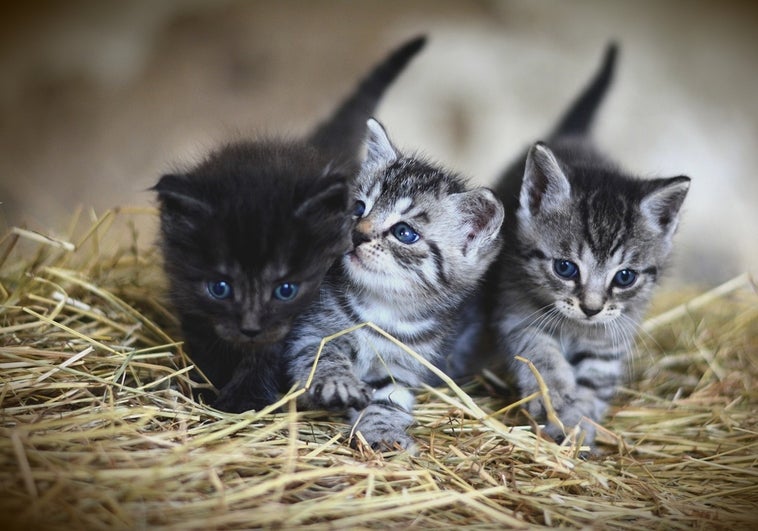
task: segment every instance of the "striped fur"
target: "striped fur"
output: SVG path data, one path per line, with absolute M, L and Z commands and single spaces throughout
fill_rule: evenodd
M 287 343 L 287 357 L 293 382 L 303 384 L 311 370 L 320 340 L 324 337 L 365 322 L 376 324 L 428 360 L 434 360 L 445 350 L 458 308 L 466 295 L 473 290 L 500 248 L 499 229 L 504 215 L 502 206 L 491 191 L 481 188 L 467 190 L 461 177 L 416 158 L 404 156 L 393 147 L 379 123 L 369 120 L 368 156 L 356 184 L 356 199 L 361 206 L 353 236 L 354 247 L 327 275 L 316 303 L 297 322 Z M 412 447 L 413 440 L 405 431 L 412 421 L 411 411 L 415 400 L 412 390 L 431 376 L 410 354 L 371 328 L 362 328 L 326 343 L 316 367 L 315 378 L 306 395 L 306 406 L 346 412 L 366 440 L 374 447 Z M 397 231 L 403 224 L 419 236 L 412 242 Z
M 492 309 L 492 325 L 500 355 L 504 357 L 522 397 L 539 391 L 536 379 L 527 365 L 514 359 L 518 355 L 532 361 L 549 387 L 551 402 L 566 430 L 549 423 L 545 431 L 559 441 L 577 425 L 585 432 L 584 442 L 592 444 L 596 430 L 590 421 L 600 422 L 621 378 L 641 318 L 668 257 L 681 206 L 690 184 L 688 177 L 644 180 L 628 175 L 596 151 L 588 139 L 590 124 L 612 75 L 615 47 L 610 48 L 600 72 L 562 121 L 568 129 L 557 128 L 547 144 L 536 143 L 524 158 L 506 173 L 497 189 L 511 215 L 504 225 L 504 248 L 490 276 L 497 296 Z M 526 408 L 537 419 L 546 418 L 542 400 L 532 400 Z

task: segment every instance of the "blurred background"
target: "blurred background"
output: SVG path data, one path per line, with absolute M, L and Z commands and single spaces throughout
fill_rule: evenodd
M 268 133 L 299 135 L 325 116 L 362 75 L 391 48 L 419 31 L 430 35 L 430 43 L 388 94 L 378 114 L 398 146 L 420 151 L 484 184 L 490 183 L 513 157 L 547 130 L 596 69 L 606 42 L 615 38 L 622 46 L 617 78 L 596 125 L 597 144 L 628 170 L 643 176 L 689 175 L 693 180 L 677 242 L 677 254 L 667 282 L 712 285 L 758 265 L 758 65 L 758 9 L 752 2 L 712 1 L 491 0 L 465 1 L 339 0 L 221 1 L 199 0 L 132 0 L 128 2 L 72 0 L 18 3 L 3 10 L 0 35 L 0 225 L 22 225 L 47 233 L 63 233 L 77 205 L 103 210 L 121 205 L 155 205 L 148 188 L 165 172 L 188 167 L 223 141 Z M 143 230 L 155 232 L 153 219 Z

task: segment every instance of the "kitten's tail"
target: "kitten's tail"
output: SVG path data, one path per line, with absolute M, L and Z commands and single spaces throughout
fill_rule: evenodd
M 610 42 L 606 48 L 600 68 L 588 84 L 564 114 L 551 134 L 549 138 L 553 140 L 559 137 L 570 136 L 583 136 L 588 133 L 592 125 L 596 113 L 609 87 L 612 83 L 618 51 L 618 45 L 614 42 Z
M 395 50 L 381 62 L 374 67 L 326 121 L 320 124 L 309 137 L 309 142 L 317 148 L 342 160 L 347 159 L 348 162 L 356 162 L 366 133 L 366 122 L 373 114 L 383 94 L 411 60 L 425 45 L 427 37 L 422 35 L 408 41 Z

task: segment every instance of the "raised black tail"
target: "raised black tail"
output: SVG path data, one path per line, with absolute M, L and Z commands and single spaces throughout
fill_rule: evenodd
M 600 68 L 588 84 L 564 114 L 550 136 L 551 140 L 561 137 L 573 135 L 582 136 L 588 133 L 592 125 L 596 113 L 613 79 L 618 48 L 616 42 L 611 42 L 606 48 Z
M 373 114 L 383 94 L 410 61 L 426 44 L 426 36 L 418 36 L 408 41 L 394 51 L 386 58 L 372 69 L 366 77 L 362 79 L 355 89 L 341 104 L 327 120 L 317 126 L 309 138 L 310 144 L 343 162 L 356 162 L 366 133 L 366 122 Z

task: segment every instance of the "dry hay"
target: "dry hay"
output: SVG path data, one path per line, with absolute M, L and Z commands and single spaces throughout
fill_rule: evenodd
M 560 447 L 538 437 L 513 413 L 519 406 L 487 393 L 485 385 L 424 390 L 421 394 L 413 430 L 421 450 L 415 458 L 404 453 L 377 454 L 366 448 L 352 450 L 345 442 L 345 425 L 321 412 L 298 412 L 287 397 L 280 402 L 285 413 L 224 414 L 189 399 L 188 361 L 172 335 L 176 323 L 161 301 L 162 277 L 156 250 L 132 229 L 132 237 L 114 238 L 114 224 L 129 227 L 135 218 L 155 215 L 152 211 L 121 210 L 78 222 L 60 239 L 14 228 L 0 243 L 0 367 L 2 415 L 0 505 L 6 526 L 34 529 L 232 529 L 262 527 L 359 528 L 410 527 L 542 527 L 755 529 L 758 504 L 758 294 L 746 275 L 703 296 L 692 298 L 646 323 L 630 386 L 623 389 L 599 436 L 601 454 L 582 461 L 577 447 Z

